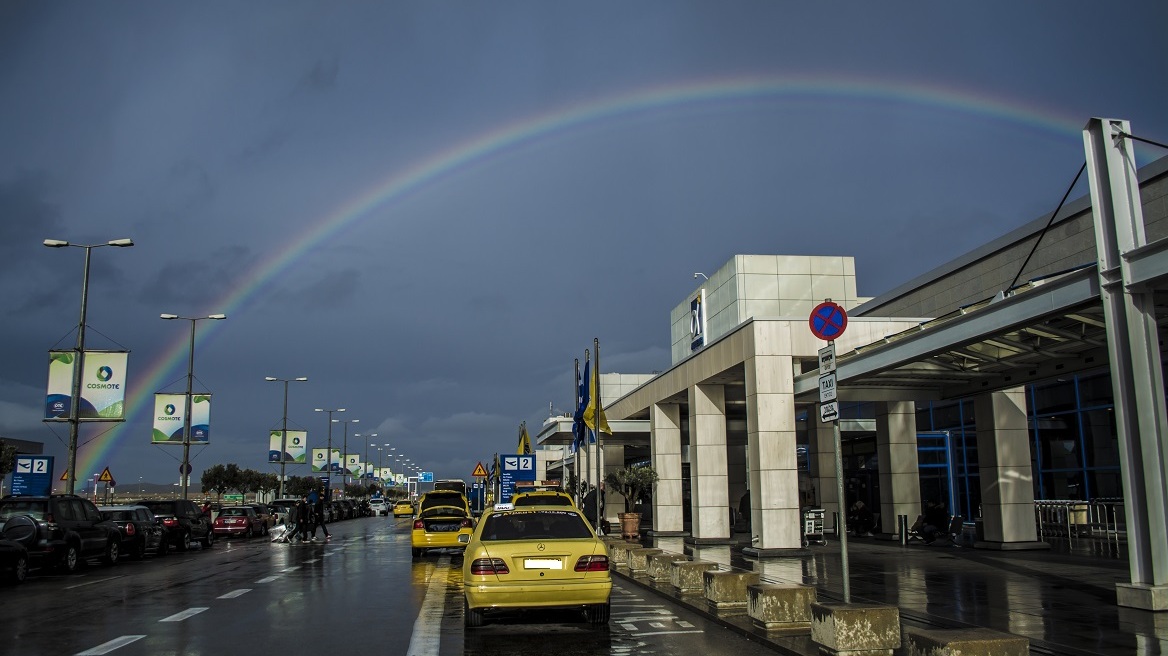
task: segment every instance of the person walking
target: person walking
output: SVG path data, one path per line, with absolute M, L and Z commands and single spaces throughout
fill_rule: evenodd
M 297 515 L 300 532 L 300 542 L 306 542 L 309 538 L 308 531 L 314 521 L 313 512 L 313 508 L 309 503 L 308 496 L 304 494 L 297 506 Z
M 324 495 L 318 495 L 315 501 L 314 512 L 316 519 L 315 523 L 313 524 L 311 541 L 316 541 L 316 530 L 318 526 L 323 530 L 325 540 L 331 540 L 331 535 L 329 532 L 325 521 L 324 502 Z

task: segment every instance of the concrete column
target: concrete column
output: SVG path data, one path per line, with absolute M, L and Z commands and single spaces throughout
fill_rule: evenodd
M 699 543 L 714 543 L 729 542 L 730 538 L 726 438 L 725 396 L 723 387 L 719 385 L 697 385 L 688 389 L 690 433 L 692 541 Z
M 813 485 L 816 492 L 818 506 L 825 510 L 825 530 L 831 530 L 833 514 L 842 519 L 837 489 L 833 424 L 819 422 L 818 405 L 808 406 L 809 436 L 809 459 Z
M 683 520 L 683 504 L 680 404 L 654 404 L 650 410 L 650 437 L 652 465 L 658 474 L 659 478 L 653 497 L 653 531 L 659 535 L 679 535 L 684 531 Z
M 921 501 L 915 407 L 914 402 L 881 402 L 876 404 L 877 451 L 880 487 L 880 532 L 893 535 L 897 529 L 897 515 L 907 515 L 910 526 L 921 512 Z
M 625 465 L 625 449 L 623 445 L 606 445 L 602 446 L 602 482 L 612 472 L 622 469 Z M 619 519 L 618 514 L 624 512 L 624 498 L 606 485 L 604 496 L 604 516 L 607 521 L 619 525 Z
M 751 501 L 751 531 L 753 543 L 751 551 L 762 555 L 773 550 L 801 549 L 801 524 L 796 447 L 795 409 L 793 391 L 793 358 L 785 355 L 759 356 L 745 359 L 747 422 L 747 448 L 750 477 Z
M 1033 477 L 1024 387 L 981 395 L 975 398 L 975 417 L 982 502 L 984 541 L 976 546 L 984 548 L 1012 549 L 1043 548 L 1050 546 L 1038 542 L 1034 511 Z

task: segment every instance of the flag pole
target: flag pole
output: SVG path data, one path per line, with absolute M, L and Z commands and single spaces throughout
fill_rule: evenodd
M 594 337 L 594 353 L 595 359 L 593 372 L 596 382 L 596 406 L 597 410 L 594 418 L 596 441 L 596 463 L 595 467 L 596 475 L 596 527 L 599 532 L 601 527 L 603 499 L 603 490 L 601 489 L 602 475 L 601 455 L 602 451 L 601 434 L 602 401 L 599 374 L 599 339 Z
M 577 431 L 580 429 L 573 423 L 573 443 L 575 447 L 573 454 L 573 464 L 575 472 L 575 480 L 571 494 L 578 504 L 580 503 L 579 488 L 580 479 L 579 462 L 579 450 L 580 446 L 577 442 L 578 436 Z M 579 358 L 574 358 L 574 365 L 575 372 L 574 381 L 574 387 L 573 396 L 575 400 L 575 406 L 573 412 L 574 416 L 582 412 L 579 407 L 581 399 L 580 392 L 581 381 L 580 376 Z

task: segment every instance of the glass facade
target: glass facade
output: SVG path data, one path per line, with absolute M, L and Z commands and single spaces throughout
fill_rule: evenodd
M 1027 411 L 1036 500 L 1087 500 L 1122 497 L 1118 456 L 1119 448 L 1108 372 L 1076 376 L 1026 387 Z M 941 480 L 941 453 L 948 454 L 950 512 L 968 517 L 979 517 L 981 500 L 978 470 L 973 399 L 965 399 L 953 402 L 918 404 L 917 416 L 922 497 L 926 501 L 933 495 L 945 499 Z M 947 443 L 943 448 L 938 434 L 948 435 Z

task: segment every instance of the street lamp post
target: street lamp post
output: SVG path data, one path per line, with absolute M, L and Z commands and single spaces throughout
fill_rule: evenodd
M 188 496 L 189 477 L 191 468 L 189 460 L 193 383 L 193 369 L 196 325 L 199 320 L 221 320 L 226 319 L 226 314 L 214 314 L 201 317 L 185 317 L 173 314 L 160 314 L 160 318 L 166 320 L 188 320 L 191 324 L 188 361 L 187 381 L 184 416 L 183 445 L 183 460 L 180 469 L 182 494 L 181 498 L 185 500 Z
M 280 458 L 280 469 L 279 498 L 285 498 L 285 476 L 287 440 L 288 393 L 288 386 L 290 382 L 304 382 L 308 380 L 307 377 L 299 377 L 292 379 L 288 379 L 272 377 L 265 377 L 265 381 L 274 382 L 284 382 L 283 416 Z
M 347 450 L 347 428 L 349 423 L 359 423 L 360 419 L 353 419 L 351 420 L 330 420 L 333 422 L 344 424 L 344 435 L 342 459 L 344 468 L 343 471 L 343 487 L 348 484 L 348 480 L 349 472 L 347 460 L 348 455 Z
M 66 494 L 74 494 L 76 479 L 76 459 L 78 446 L 79 420 L 79 411 L 83 373 L 88 290 L 91 249 L 105 246 L 130 247 L 134 245 L 132 239 L 114 239 L 103 244 L 73 244 L 65 240 L 45 239 L 42 245 L 52 248 L 77 247 L 85 250 L 79 325 L 77 342 L 75 352 L 69 416 L 70 430 L 67 467 Z
M 365 435 L 366 440 L 365 461 L 365 467 L 367 470 L 370 466 L 368 454 L 369 448 L 369 438 L 372 437 L 374 438 L 378 436 L 377 432 L 370 434 Z M 362 473 L 364 478 L 365 471 L 364 469 Z
M 333 466 L 331 458 L 331 425 L 334 421 L 332 418 L 332 413 L 337 412 L 345 412 L 346 408 L 329 409 L 319 408 L 315 408 L 314 411 L 319 412 L 324 412 L 328 413 L 329 422 L 328 423 L 328 438 L 326 454 L 327 485 L 326 494 L 326 500 L 331 499 L 331 478 Z

